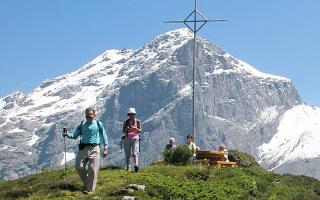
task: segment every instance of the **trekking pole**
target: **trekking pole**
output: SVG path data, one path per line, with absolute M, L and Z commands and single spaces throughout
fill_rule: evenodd
M 139 153 L 141 153 L 141 148 L 140 146 L 141 142 L 141 138 L 139 134 Z
M 64 144 L 65 156 L 65 160 L 64 158 L 65 162 L 64 164 L 65 168 L 65 175 L 66 173 L 67 168 L 66 163 L 66 149 L 65 136 L 64 138 Z
M 65 129 L 64 127 L 63 130 L 64 136 L 63 134 L 64 140 L 64 159 L 65 173 L 65 177 L 67 173 L 66 158 L 66 144 L 65 139 L 67 131 L 66 127 Z
M 65 128 L 63 128 L 64 145 L 64 167 L 65 165 L 64 172 L 63 180 L 64 184 L 64 189 L 68 190 L 66 189 L 68 189 L 68 185 L 66 181 L 65 181 L 67 174 L 67 166 L 66 164 L 67 160 L 66 162 L 67 157 L 66 150 L 66 139 L 65 139 L 67 135 L 67 129 Z

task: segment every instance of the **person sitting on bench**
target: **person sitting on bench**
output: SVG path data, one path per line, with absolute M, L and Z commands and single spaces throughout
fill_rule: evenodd
M 218 149 L 217 151 L 219 152 L 223 152 L 224 154 L 224 161 L 229 162 L 228 156 L 228 152 L 225 148 L 223 144 L 221 144 Z
M 195 160 L 196 158 L 196 151 L 200 149 L 196 146 L 196 145 L 193 140 L 193 136 L 189 135 L 187 135 L 187 139 L 186 146 L 192 151 L 192 155 L 191 160 Z

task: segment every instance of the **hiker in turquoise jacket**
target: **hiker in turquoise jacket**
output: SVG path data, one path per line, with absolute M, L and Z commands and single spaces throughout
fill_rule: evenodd
M 102 123 L 94 119 L 96 115 L 96 110 L 90 107 L 85 110 L 85 114 L 86 120 L 82 122 L 76 129 L 73 133 L 64 133 L 64 135 L 71 139 L 76 139 L 80 136 L 81 137 L 79 147 L 79 151 L 76 158 L 76 169 L 84 185 L 83 193 L 87 194 L 94 191 L 96 186 L 99 168 L 100 162 L 100 145 L 104 145 L 102 157 L 106 157 L 108 153 L 108 141 L 106 133 Z M 88 166 L 88 169 L 85 167 Z

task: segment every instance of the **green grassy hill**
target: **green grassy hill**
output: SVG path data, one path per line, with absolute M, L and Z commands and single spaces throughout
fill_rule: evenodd
M 124 170 L 110 167 L 105 169 L 101 169 L 99 173 L 99 178 L 96 193 L 89 195 L 85 195 L 81 193 L 81 187 L 80 180 L 75 170 L 70 168 L 64 177 L 64 170 L 44 171 L 40 174 L 28 176 L 17 180 L 0 182 L 0 199 L 42 199 L 40 200 L 55 199 L 121 199 L 124 196 L 134 196 L 140 199 L 215 199 L 219 200 L 238 199 L 248 200 L 253 199 L 283 200 L 287 199 L 294 200 L 307 200 L 320 199 L 320 182 L 310 177 L 286 175 L 281 176 L 267 171 L 261 168 L 249 158 L 243 160 L 244 166 L 237 168 L 228 168 L 218 169 L 192 165 L 186 166 L 175 166 L 163 164 L 153 165 L 140 170 L 138 173 L 131 173 Z M 145 191 L 137 191 L 127 195 L 124 189 L 130 184 L 146 185 Z

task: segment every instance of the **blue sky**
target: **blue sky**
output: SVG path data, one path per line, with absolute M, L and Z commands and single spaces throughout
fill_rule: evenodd
M 75 70 L 108 49 L 139 48 L 158 35 L 171 30 L 183 27 L 183 25 L 166 24 L 162 21 L 171 20 L 182 20 L 193 10 L 193 0 L 53 0 L 0 0 L 0 96 L 4 96 L 18 90 L 26 93 L 31 91 L 43 81 Z M 208 19 L 225 18 L 229 22 L 223 23 L 208 24 L 200 32 L 200 36 L 213 42 L 234 56 L 250 64 L 261 71 L 290 78 L 293 82 L 302 98 L 308 104 L 320 106 L 320 67 L 318 63 L 320 56 L 320 12 L 320 0 L 297 1 L 287 0 L 231 0 L 227 1 L 207 0 L 198 0 L 198 8 Z

